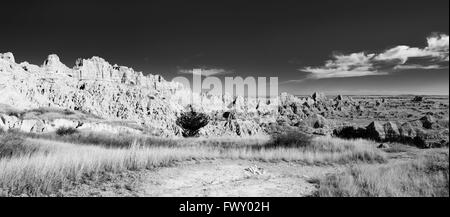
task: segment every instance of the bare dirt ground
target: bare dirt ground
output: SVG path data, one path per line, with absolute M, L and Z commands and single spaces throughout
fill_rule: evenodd
M 83 183 L 71 186 L 70 190 L 53 196 L 126 197 L 303 197 L 312 196 L 318 188 L 316 180 L 331 174 L 344 172 L 351 165 L 308 165 L 292 162 L 266 162 L 238 159 L 213 159 L 211 160 L 192 160 L 176 162 L 170 166 L 138 171 L 130 171 L 123 173 L 100 174 L 98 178 L 93 177 L 85 179 Z M 390 148 L 386 149 L 389 160 L 388 164 L 401 163 L 417 159 L 417 154 L 425 150 L 399 144 L 390 144 Z
M 207 196 L 240 197 L 297 197 L 310 196 L 316 191 L 317 187 L 311 180 L 332 173 L 336 173 L 345 168 L 344 166 L 309 166 L 296 163 L 282 162 L 272 163 L 243 160 L 216 159 L 198 161 L 194 160 L 176 163 L 175 165 L 154 170 L 127 172 L 126 174 L 110 175 L 104 180 L 95 180 L 77 186 L 69 192 L 62 193 L 66 196 L 94 196 L 109 197 L 113 196 L 138 197 L 182 197 L 186 196 L 203 197 Z
M 245 197 L 307 196 L 312 194 L 316 188 L 310 181 L 313 177 L 322 176 L 327 173 L 336 172 L 337 167 L 323 167 L 305 166 L 289 163 L 265 163 L 242 160 L 212 160 L 214 161 L 191 162 L 174 167 L 164 168 L 156 172 L 149 172 L 146 176 L 142 189 L 140 196 L 176 196 L 180 197 L 187 196 L 202 196 L 234 197 L 241 196 Z M 254 172 L 250 171 L 254 168 Z

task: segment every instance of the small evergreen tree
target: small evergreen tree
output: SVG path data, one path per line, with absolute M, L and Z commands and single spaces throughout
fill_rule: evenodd
M 186 137 L 192 137 L 197 136 L 200 129 L 205 126 L 209 123 L 209 119 L 207 115 L 203 113 L 199 113 L 191 110 L 192 111 L 185 112 L 180 115 L 176 122 L 178 126 L 180 126 L 183 130 L 183 136 Z

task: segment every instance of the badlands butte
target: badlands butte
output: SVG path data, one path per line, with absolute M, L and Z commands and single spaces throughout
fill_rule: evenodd
M 29 133 L 42 133 L 53 132 L 62 127 L 85 131 L 170 137 L 181 137 L 186 134 L 177 121 L 183 113 L 192 111 L 205 114 L 208 120 L 207 124 L 199 130 L 197 136 L 207 137 L 228 136 L 244 137 L 269 135 L 289 130 L 294 130 L 313 135 L 329 135 L 344 138 L 364 138 L 382 142 L 395 142 L 413 145 L 423 148 L 448 146 L 449 134 L 449 103 L 448 96 L 327 96 L 319 92 L 314 93 L 310 96 L 298 96 L 282 93 L 276 98 L 261 100 L 239 96 L 202 94 L 194 95 L 179 83 L 164 80 L 160 75 L 145 74 L 124 66 L 112 65 L 102 58 L 78 59 L 72 69 L 62 63 L 57 55 L 52 54 L 39 66 L 27 62 L 17 63 L 12 53 L 0 54 L 0 128 L 4 130 L 17 130 Z

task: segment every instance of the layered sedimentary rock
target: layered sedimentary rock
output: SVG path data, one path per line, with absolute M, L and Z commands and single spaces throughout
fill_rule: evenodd
M 57 55 L 49 55 L 41 67 L 24 62 L 20 64 L 15 63 L 12 53 L 8 53 L 0 55 L 0 103 L 22 109 L 30 109 L 44 107 L 52 107 L 87 112 L 109 120 L 132 120 L 152 128 L 160 129 L 171 135 L 170 129 L 175 128 L 174 122 L 177 112 L 183 107 L 170 100 L 172 94 L 182 88 L 181 84 L 165 81 L 159 76 L 150 75 L 146 76 L 139 72 L 135 72 L 130 68 L 125 67 L 113 66 L 101 58 L 95 57 L 77 62 L 75 68 L 70 68 L 61 63 Z
M 430 130 L 429 126 L 433 124 L 437 129 L 439 125 L 436 120 L 432 119 L 428 116 L 424 116 L 418 120 L 408 121 L 403 123 L 391 121 L 384 122 L 378 121 L 374 121 L 365 127 L 345 126 L 334 130 L 334 135 L 345 138 L 366 138 L 382 142 L 397 142 L 411 144 L 424 148 L 448 146 L 448 131 Z
M 249 101 L 241 97 L 233 97 L 226 94 L 221 96 L 213 95 L 197 95 L 187 90 L 179 83 L 166 81 L 159 75 L 146 75 L 124 66 L 112 65 L 100 57 L 93 57 L 89 59 L 78 59 L 72 69 L 62 63 L 57 55 L 52 54 L 39 66 L 25 62 L 17 64 L 12 53 L 0 54 L 0 104 L 11 106 L 23 110 L 45 107 L 59 108 L 86 112 L 108 120 L 122 120 L 133 121 L 140 124 L 150 132 L 156 132 L 160 135 L 180 135 L 180 129 L 175 123 L 178 115 L 189 105 L 209 114 L 217 113 L 219 116 L 228 111 L 234 111 L 240 113 L 268 113 L 277 109 L 277 104 L 255 99 Z M 215 132 L 222 134 L 225 132 L 236 135 L 243 134 L 255 134 L 259 129 L 255 123 L 247 123 L 237 120 L 226 124 L 212 118 L 211 124 L 201 132 L 206 135 L 211 135 Z M 16 121 L 17 125 L 23 123 L 23 127 L 2 124 L 11 128 L 19 128 L 25 131 L 38 131 L 33 121 Z M 252 126 L 250 130 L 243 130 L 246 126 Z
M 184 87 L 179 83 L 167 81 L 159 75 L 147 74 L 135 71 L 129 67 L 113 65 L 98 56 L 87 59 L 78 59 L 73 67 L 67 67 L 56 54 L 49 55 L 39 66 L 26 62 L 16 63 L 13 53 L 0 54 L 0 106 L 4 105 L 24 111 L 40 108 L 59 108 L 93 115 L 99 118 L 95 121 L 77 120 L 48 120 L 3 113 L 0 123 L 1 130 L 18 129 L 29 132 L 44 132 L 53 131 L 66 124 L 76 128 L 95 131 L 126 132 L 135 132 L 131 129 L 120 126 L 108 126 L 115 121 L 123 121 L 132 122 L 139 126 L 140 133 L 169 136 L 182 136 L 182 129 L 176 123 L 181 113 L 188 109 L 207 114 L 209 118 L 209 124 L 199 130 L 199 134 L 205 136 L 251 136 L 291 129 L 313 134 L 324 135 L 335 135 L 347 138 L 369 138 L 382 141 L 403 138 L 415 138 L 419 136 L 425 141 L 431 141 L 446 140 L 448 145 L 448 104 L 412 98 L 408 100 L 364 97 L 360 98 L 344 96 L 329 97 L 319 92 L 303 97 L 282 93 L 278 96 L 267 99 L 238 96 L 227 94 L 218 95 L 207 93 L 197 94 Z M 350 125 L 345 121 L 363 122 L 368 120 L 376 122 L 369 125 L 360 126 Z M 432 110 L 440 112 L 423 115 L 416 112 L 418 105 L 424 111 Z M 411 108 L 408 113 L 395 108 Z M 105 123 L 99 119 L 110 121 Z

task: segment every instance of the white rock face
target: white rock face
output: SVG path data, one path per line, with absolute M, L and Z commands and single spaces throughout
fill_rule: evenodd
M 71 73 L 71 69 L 70 69 L 60 61 L 59 57 L 55 54 L 52 54 L 48 56 L 48 57 L 44 62 L 42 66 L 42 67 L 46 72 L 55 73 L 64 73 L 69 74 Z
M 117 134 L 121 133 L 136 134 L 142 134 L 142 131 L 141 131 L 127 127 L 121 126 L 113 126 L 108 124 L 100 123 L 86 123 L 76 129 L 83 130 L 92 132 L 105 133 L 110 133 Z
M 2 115 L 4 114 L 0 115 L 0 121 L 5 128 L 5 130 L 10 129 L 19 129 L 21 127 L 22 123 L 22 121 L 18 118 L 14 116 Z
M 98 57 L 77 60 L 74 67 L 70 68 L 63 64 L 58 56 L 54 54 L 49 55 L 40 67 L 26 62 L 16 63 L 12 53 L 0 54 L 0 105 L 6 105 L 21 110 L 27 110 L 50 107 L 65 110 L 77 111 L 97 116 L 98 120 L 89 122 L 85 120 L 38 120 L 26 120 L 5 114 L 0 114 L 1 120 L 0 127 L 4 129 L 19 129 L 29 132 L 51 132 L 56 130 L 60 127 L 72 127 L 90 131 L 107 131 L 113 133 L 123 132 L 134 133 L 145 133 L 166 136 L 175 136 L 182 135 L 182 129 L 176 123 L 181 114 L 189 109 L 198 112 L 206 113 L 210 119 L 209 124 L 199 131 L 202 136 L 251 136 L 263 133 L 274 124 L 302 127 L 313 114 L 321 114 L 326 118 L 337 113 L 344 115 L 347 111 L 356 108 L 355 102 L 339 99 L 334 100 L 328 99 L 323 93 L 315 93 L 310 97 L 298 97 L 285 93 L 277 97 L 269 99 L 245 98 L 241 96 L 205 94 L 193 93 L 179 83 L 164 80 L 160 75 L 144 74 L 124 66 L 112 65 L 102 58 Z M 320 118 L 315 118 L 313 128 L 322 130 L 327 123 Z M 141 131 L 125 126 L 110 124 L 125 122 L 135 123 Z M 233 114 L 231 119 L 225 114 Z
M 23 120 L 20 127 L 20 130 L 25 132 L 40 133 L 44 132 L 46 127 L 45 128 L 45 124 L 40 120 L 33 119 L 29 119 L 27 120 Z
M 155 131 L 167 136 L 176 135 L 181 135 L 180 128 L 176 124 L 177 117 L 189 105 L 197 110 L 220 117 L 223 112 L 232 110 L 238 113 L 267 113 L 269 109 L 277 110 L 276 105 L 267 101 L 261 102 L 256 99 L 249 100 L 242 97 L 234 98 L 228 95 L 218 96 L 207 94 L 201 95 L 193 94 L 179 83 L 166 81 L 159 75 L 146 75 L 124 66 L 112 65 L 100 57 L 93 57 L 89 59 L 78 59 L 72 69 L 62 63 L 57 55 L 50 54 L 40 67 L 26 62 L 16 64 L 12 53 L 0 54 L 0 103 L 20 109 L 31 109 L 45 107 L 51 107 L 86 112 L 107 120 L 125 120 L 137 123 L 151 131 Z M 62 126 L 79 127 L 93 129 L 106 129 L 116 133 L 117 130 L 102 125 L 94 124 L 81 126 L 77 123 L 61 123 L 65 121 L 57 120 L 50 124 L 46 122 L 43 130 L 39 121 L 28 120 L 23 123 L 12 124 L 9 116 L 3 122 L 1 126 L 5 128 L 19 128 L 27 132 L 53 131 Z M 236 122 L 231 128 L 223 124 L 211 123 L 206 133 L 229 131 L 236 135 L 240 134 L 240 130 L 233 129 L 249 125 Z M 20 122 L 20 119 L 12 121 Z M 255 126 L 255 130 L 260 129 Z
M 48 124 L 51 126 L 47 126 L 47 131 L 50 132 L 55 131 L 58 129 L 62 127 L 69 128 L 77 128 L 80 124 L 80 122 L 78 121 L 63 119 L 55 119 Z
M 9 52 L 2 54 L 0 52 L 0 59 L 1 59 L 8 62 L 13 63 L 15 63 L 14 55 L 10 52 Z

